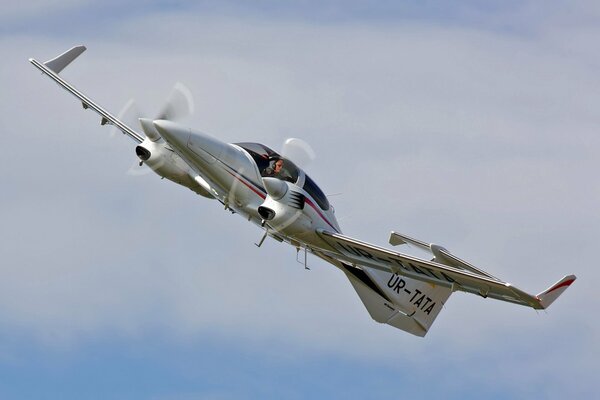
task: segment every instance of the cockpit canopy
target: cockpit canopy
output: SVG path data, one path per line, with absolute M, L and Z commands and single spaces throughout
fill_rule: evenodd
M 291 161 L 281 156 L 266 146 L 256 143 L 235 143 L 248 152 L 257 164 L 261 177 L 272 177 L 284 180 L 295 184 L 299 178 L 299 168 Z
M 326 196 L 311 178 L 300 169 L 290 160 L 283 157 L 268 147 L 258 143 L 236 143 L 236 145 L 244 149 L 254 160 L 262 177 L 272 177 L 287 181 L 296 184 L 302 185 L 303 189 L 314 199 L 322 210 L 328 210 L 330 205 Z

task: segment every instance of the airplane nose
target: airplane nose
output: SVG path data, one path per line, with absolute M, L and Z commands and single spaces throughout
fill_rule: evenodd
M 190 130 L 186 129 L 179 125 L 171 121 L 165 120 L 154 120 L 152 123 L 161 136 L 169 143 L 177 147 L 185 148 L 187 144 L 190 134 Z

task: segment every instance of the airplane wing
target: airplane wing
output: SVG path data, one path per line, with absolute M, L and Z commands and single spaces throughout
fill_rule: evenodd
M 42 63 L 32 58 L 28 59 L 35 67 L 48 76 L 60 86 L 80 100 L 84 109 L 91 109 L 101 116 L 101 125 L 109 124 L 113 125 L 138 143 L 140 143 L 144 140 L 144 136 L 135 131 L 130 127 L 115 117 L 58 75 L 62 70 L 86 50 L 86 46 L 75 46 L 64 53 L 50 60 Z
M 475 268 L 469 264 L 463 265 L 457 261 L 453 264 L 442 259 L 438 261 L 429 261 L 376 246 L 336 233 L 323 230 L 318 230 L 319 236 L 331 246 L 331 250 L 321 249 L 324 254 L 339 261 L 355 266 L 363 266 L 377 270 L 395 274 L 418 281 L 449 288 L 453 291 L 460 291 L 477 294 L 483 297 L 487 297 L 531 307 L 535 309 L 545 309 L 565 291 L 577 278 L 573 275 L 566 276 L 546 290 L 536 295 L 530 294 L 512 285 Z

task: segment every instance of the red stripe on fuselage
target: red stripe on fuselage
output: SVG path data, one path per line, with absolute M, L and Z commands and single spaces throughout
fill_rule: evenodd
M 238 180 L 255 193 L 264 200 L 267 197 L 262 193 L 260 192 L 248 183 L 241 179 L 239 175 L 234 174 L 229 171 L 227 171 L 228 173 Z
M 327 219 L 321 212 L 317 206 L 307 197 L 305 197 L 305 202 L 309 204 L 325 222 L 336 232 L 338 232 L 338 231 Z

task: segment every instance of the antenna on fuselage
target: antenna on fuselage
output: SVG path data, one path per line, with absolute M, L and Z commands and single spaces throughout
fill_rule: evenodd
M 296 257 L 296 261 L 300 264 L 304 266 L 305 270 L 310 270 L 310 269 L 307 265 L 307 246 L 303 247 L 304 251 L 304 262 L 300 261 L 299 258 L 299 254 L 301 247 L 297 246 L 296 249 L 297 253 Z
M 268 229 L 265 229 L 265 233 L 264 234 L 259 242 L 260 243 L 255 243 L 256 246 L 260 248 L 264 242 L 268 234 Z

